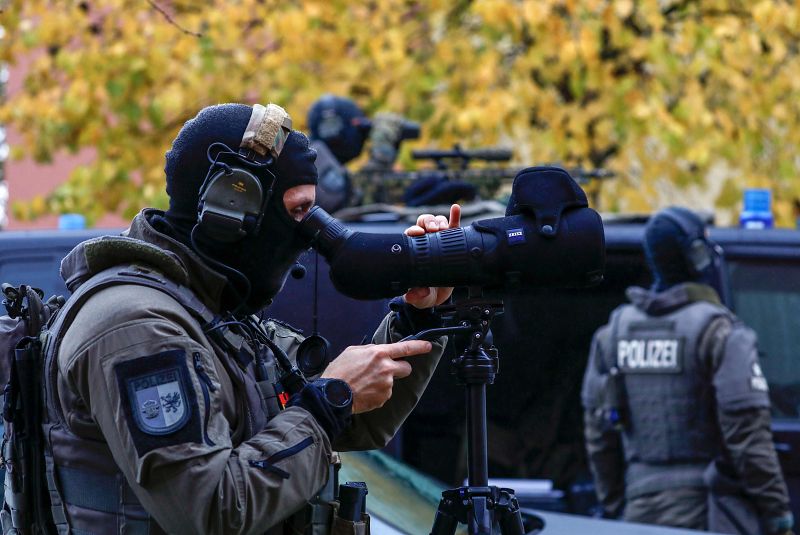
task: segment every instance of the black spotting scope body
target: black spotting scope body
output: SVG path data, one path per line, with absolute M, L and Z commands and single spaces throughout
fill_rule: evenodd
M 376 299 L 400 295 L 413 287 L 477 286 L 492 293 L 539 287 L 581 287 L 598 283 L 602 278 L 605 256 L 604 235 L 601 218 L 589 207 L 583 192 L 566 172 L 559 168 L 531 168 L 521 171 L 516 177 L 506 217 L 476 221 L 469 226 L 412 237 L 401 234 L 366 233 L 353 231 L 318 207 L 313 208 L 300 224 L 301 232 L 313 240 L 313 245 L 330 264 L 330 275 L 336 290 L 356 299 Z

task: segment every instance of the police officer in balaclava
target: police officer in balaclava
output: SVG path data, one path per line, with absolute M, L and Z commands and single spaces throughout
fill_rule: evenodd
M 297 225 L 315 201 L 315 153 L 302 133 L 292 130 L 290 117 L 278 106 L 223 104 L 203 109 L 183 126 L 166 156 L 166 184 L 170 207 L 165 212 L 147 208 L 135 217 L 124 236 L 107 236 L 82 243 L 63 260 L 62 274 L 73 295 L 53 329 L 52 359 L 48 358 L 47 419 L 48 481 L 59 481 L 50 491 L 52 521 L 59 530 L 86 533 L 310 533 L 310 519 L 334 519 L 330 494 L 308 503 L 333 476 L 334 450 L 381 448 L 393 435 L 421 395 L 442 352 L 444 342 L 400 341 L 403 337 L 440 323 L 431 308 L 449 298 L 451 288 L 412 288 L 382 321 L 370 346 L 351 346 L 326 366 L 303 375 L 295 364 L 304 337 L 286 325 L 253 316 L 281 290 L 288 271 L 308 244 L 299 238 Z M 425 215 L 406 233 L 417 236 L 459 224 L 457 207 L 449 217 Z
M 229 278 L 230 288 L 225 294 L 226 306 L 232 310 L 241 304 L 236 299 L 244 299 L 244 306 L 239 310 L 252 313 L 263 309 L 281 289 L 291 266 L 308 246 L 295 231 L 298 221 L 282 202 L 287 192 L 299 186 L 316 184 L 315 154 L 304 135 L 297 131 L 290 131 L 280 155 L 271 166 L 257 163 L 243 164 L 238 152 L 242 132 L 251 114 L 251 106 L 228 104 L 206 109 L 181 130 L 166 155 L 167 192 L 170 198 L 168 210 L 161 216 L 153 216 L 156 227 L 175 237 L 200 255 Z M 258 177 L 264 193 L 271 192 L 257 232 L 249 232 L 242 239 L 226 240 L 214 235 L 214 225 L 198 225 L 198 209 L 202 186 L 207 182 L 209 167 L 215 164 L 224 170 L 224 166 L 243 165 Z M 298 207 L 308 210 L 310 204 Z
M 393 113 L 383 112 L 376 114 L 372 119 L 368 118 L 357 104 L 349 98 L 326 94 L 312 104 L 307 117 L 312 147 L 317 151 L 317 166 L 319 173 L 319 181 L 317 191 L 317 203 L 331 213 L 347 206 L 360 204 L 364 193 L 353 186 L 351 176 L 344 165 L 360 155 L 369 140 L 369 159 L 361 170 L 378 173 L 390 171 L 397 157 L 400 144 L 403 140 L 419 137 L 419 125 L 405 120 L 402 116 Z
M 793 524 L 786 487 L 772 442 L 768 388 L 759 363 L 755 334 L 723 305 L 715 288 L 723 267 L 718 247 L 708 239 L 704 223 L 693 211 L 673 206 L 655 214 L 645 226 L 644 251 L 654 282 L 650 289 L 632 287 L 627 290 L 628 303 L 617 308 L 594 336 L 582 390 L 588 457 L 603 515 L 633 521 L 725 533 L 756 534 L 790 534 Z
M 369 120 L 355 102 L 347 98 L 326 94 L 316 101 L 309 110 L 307 119 L 310 131 L 311 145 L 318 152 L 317 165 L 319 176 L 317 203 L 331 213 L 347 206 L 360 204 L 365 194 L 352 184 L 352 177 L 344 166 L 361 154 L 367 140 L 369 140 L 369 159 L 360 171 L 375 175 L 391 171 L 398 154 L 400 144 L 403 140 L 418 138 L 420 126 L 394 113 L 381 112 Z M 477 188 L 467 182 L 449 179 L 439 172 L 424 173 L 404 189 L 402 199 L 407 206 L 448 205 L 461 200 L 469 201 L 477 196 Z M 378 192 L 375 201 L 385 202 L 384 196 Z
M 319 178 L 317 189 L 317 203 L 328 212 L 333 213 L 347 206 L 359 204 L 361 192 L 354 189 L 352 178 L 345 165 L 360 155 L 372 129 L 372 123 L 352 99 L 327 94 L 315 101 L 309 110 L 307 118 L 312 146 L 317 153 L 317 166 Z M 387 169 L 391 167 L 397 153 L 392 147 L 396 141 L 388 140 L 384 145 L 392 150 L 387 151 L 382 149 L 370 152 L 384 159 L 380 164 Z M 384 129 L 391 137 L 392 132 Z

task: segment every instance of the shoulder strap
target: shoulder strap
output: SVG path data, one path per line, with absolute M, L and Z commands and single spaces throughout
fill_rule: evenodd
M 56 398 L 57 370 L 54 360 L 63 337 L 84 303 L 92 296 L 101 290 L 117 285 L 130 284 L 148 287 L 161 291 L 172 297 L 201 322 L 204 326 L 214 320 L 214 314 L 197 297 L 188 287 L 178 284 L 160 273 L 149 269 L 145 266 L 132 264 L 115 266 L 100 272 L 82 284 L 57 313 L 49 326 L 44 355 L 43 392 L 46 418 L 50 421 L 43 426 L 46 437 L 52 425 L 63 425 L 66 421 L 61 407 Z M 51 502 L 51 512 L 59 533 L 68 533 L 65 506 L 61 493 L 56 484 L 52 454 L 49 450 L 49 440 L 46 440 L 45 453 L 47 484 Z
M 697 355 L 703 367 L 709 371 L 716 369 L 721 356 L 718 351 L 724 352 L 725 345 L 724 341 L 736 327 L 743 324 L 731 311 L 721 306 L 722 310 L 718 310 L 717 313 L 710 316 L 706 324 L 700 332 L 697 343 Z M 723 342 L 720 346 L 714 343 L 714 339 L 720 330 L 723 330 L 724 336 Z
M 161 291 L 172 297 L 204 324 L 213 320 L 214 315 L 202 301 L 187 287 L 179 284 L 159 273 L 139 265 L 128 265 L 110 268 L 100 272 L 81 285 L 61 309 L 57 319 L 53 325 L 50 333 L 56 333 L 56 339 L 60 341 L 61 336 L 72 322 L 83 304 L 96 293 L 112 286 L 127 284 L 144 286 Z
M 55 395 L 56 366 L 52 366 L 52 360 L 55 356 L 66 332 L 81 308 L 91 296 L 104 289 L 117 285 L 130 284 L 143 286 L 161 291 L 172 297 L 204 325 L 214 321 L 214 314 L 188 287 L 178 284 L 160 273 L 136 264 L 113 267 L 100 272 L 82 284 L 59 311 L 50 328 L 45 351 L 45 370 L 48 375 L 46 379 L 45 400 L 46 406 L 56 408 L 58 421 L 64 421 L 58 403 L 48 403 L 48 396 Z

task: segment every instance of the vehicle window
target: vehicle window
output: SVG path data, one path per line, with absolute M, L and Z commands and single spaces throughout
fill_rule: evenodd
M 56 294 L 67 295 L 67 291 L 59 273 L 60 260 L 66 252 L 54 251 L 52 253 L 38 254 L 33 253 L 29 254 L 10 255 L 0 259 L 0 282 L 14 285 L 27 284 L 42 289 L 46 297 Z
M 797 357 L 800 346 L 800 263 L 771 261 L 767 264 L 760 262 L 739 261 L 729 262 L 735 312 L 740 318 L 757 332 L 759 339 L 759 349 L 762 369 L 769 382 L 774 417 L 800 418 L 800 361 Z

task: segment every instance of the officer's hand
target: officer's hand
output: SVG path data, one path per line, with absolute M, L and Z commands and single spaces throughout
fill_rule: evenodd
M 408 376 L 412 370 L 411 365 L 403 360 L 396 360 L 409 356 L 425 354 L 432 350 L 431 342 L 415 340 L 388 344 L 376 344 L 361 346 L 349 346 L 326 368 L 320 377 L 341 379 L 348 383 L 353 393 L 352 409 L 354 414 L 366 412 L 383 406 L 392 394 L 394 379 Z
M 440 216 L 435 216 L 431 214 L 424 214 L 419 216 L 415 225 L 405 230 L 405 234 L 412 237 L 459 227 L 461 216 L 461 207 L 457 204 L 453 204 L 450 209 L 450 217 Z M 443 288 L 411 288 L 403 297 L 406 302 L 420 309 L 428 308 L 442 304 L 449 298 L 453 291 L 453 287 Z

